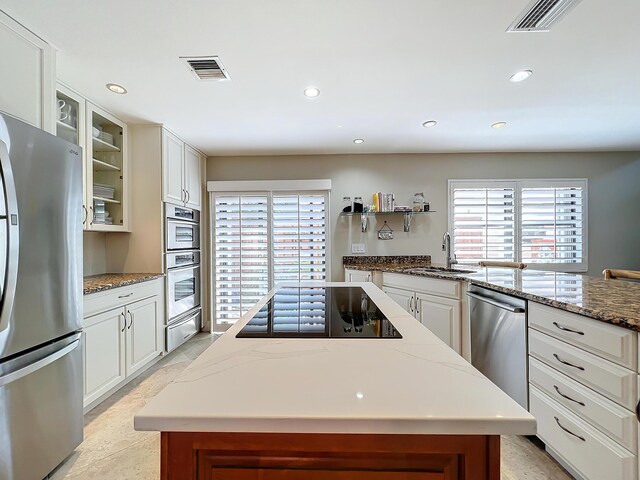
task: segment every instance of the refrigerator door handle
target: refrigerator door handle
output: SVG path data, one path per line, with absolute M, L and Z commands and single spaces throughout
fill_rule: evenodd
M 17 197 L 9 153 L 6 144 L 0 140 L 0 172 L 4 185 L 4 192 L 0 192 L 5 197 L 6 209 L 6 227 L 7 231 L 6 248 L 6 252 L 0 252 L 0 255 L 6 255 L 6 270 L 0 282 L 3 282 L 2 287 L 1 296 L 2 304 L 0 308 L 0 332 L 7 329 L 12 315 L 14 299 L 17 283 L 18 262 L 19 254 L 19 235 L 18 218 Z
M 27 366 L 0 377 L 0 387 L 18 380 L 52 363 L 68 354 L 77 348 L 80 344 L 80 338 L 78 338 L 70 344 L 55 352 Z

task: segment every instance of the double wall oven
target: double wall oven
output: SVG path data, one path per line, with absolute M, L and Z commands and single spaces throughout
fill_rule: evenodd
M 200 330 L 201 322 L 201 275 L 200 252 L 200 212 L 190 209 L 169 204 L 165 204 L 165 224 L 166 238 L 165 265 L 167 281 L 166 286 L 166 315 L 167 321 L 166 330 L 166 348 L 168 352 L 173 350 L 185 342 Z

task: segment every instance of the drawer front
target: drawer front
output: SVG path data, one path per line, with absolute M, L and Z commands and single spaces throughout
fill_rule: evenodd
M 529 349 L 530 355 L 564 373 L 573 379 L 595 390 L 599 393 L 630 410 L 634 410 L 636 403 L 637 376 L 634 372 L 537 331 L 529 328 Z
M 637 451 L 637 421 L 634 413 L 620 406 L 530 356 L 529 381 L 550 397 L 631 451 Z
M 454 280 L 444 280 L 408 275 L 389 273 L 383 273 L 383 285 L 398 288 L 450 298 L 459 299 L 461 294 L 461 290 L 460 281 Z
M 637 474 L 637 459 L 635 455 L 607 437 L 556 402 L 535 387 L 531 387 L 531 413 L 536 417 L 538 435 L 547 445 L 583 476 L 588 479 L 601 479 L 634 480 Z
M 161 295 L 162 291 L 162 279 L 156 279 L 154 280 L 140 283 L 128 286 L 115 288 L 104 292 L 100 292 L 84 296 L 83 307 L 84 305 L 84 311 L 83 315 L 85 318 L 92 315 L 128 304 L 146 298 L 156 295 Z
M 546 333 L 630 369 L 638 370 L 637 333 L 629 330 L 558 309 L 530 302 L 529 306 L 528 317 L 529 326 Z
M 200 328 L 201 318 L 200 309 L 194 313 L 179 319 L 167 327 L 166 343 L 167 342 L 166 348 L 167 352 L 170 352 L 181 345 L 198 332 Z

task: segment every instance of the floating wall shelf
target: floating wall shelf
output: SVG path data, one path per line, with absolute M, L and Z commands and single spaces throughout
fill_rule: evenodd
M 341 212 L 339 216 L 348 216 L 346 217 L 360 216 L 361 220 L 361 228 L 362 232 L 366 232 L 368 228 L 369 220 L 369 216 L 380 216 L 393 215 L 391 216 L 404 215 L 404 232 L 409 232 L 410 230 L 411 221 L 414 215 L 424 215 L 436 212 L 431 210 L 426 212 L 361 212 Z

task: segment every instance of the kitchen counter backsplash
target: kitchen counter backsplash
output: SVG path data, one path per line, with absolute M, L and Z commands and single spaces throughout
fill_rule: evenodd
M 366 267 L 371 270 L 375 270 L 381 267 L 391 267 L 404 266 L 408 267 L 427 266 L 431 264 L 431 255 L 403 255 L 401 256 L 343 256 L 343 266 L 348 268 L 353 266 Z
M 640 283 L 622 280 L 606 280 L 602 278 L 573 273 L 554 272 L 529 269 L 521 270 L 508 268 L 461 265 L 453 265 L 457 269 L 473 270 L 473 273 L 413 272 L 407 269 L 418 265 L 395 264 L 390 261 L 384 261 L 385 257 L 356 257 L 370 259 L 370 262 L 344 263 L 345 267 L 362 270 L 372 270 L 448 280 L 468 281 L 472 284 L 489 288 L 505 293 L 612 324 L 635 330 L 640 332 Z
M 83 294 L 86 295 L 111 289 L 148 281 L 165 276 L 161 273 L 105 273 L 107 274 L 102 274 L 87 276 L 83 278 Z

